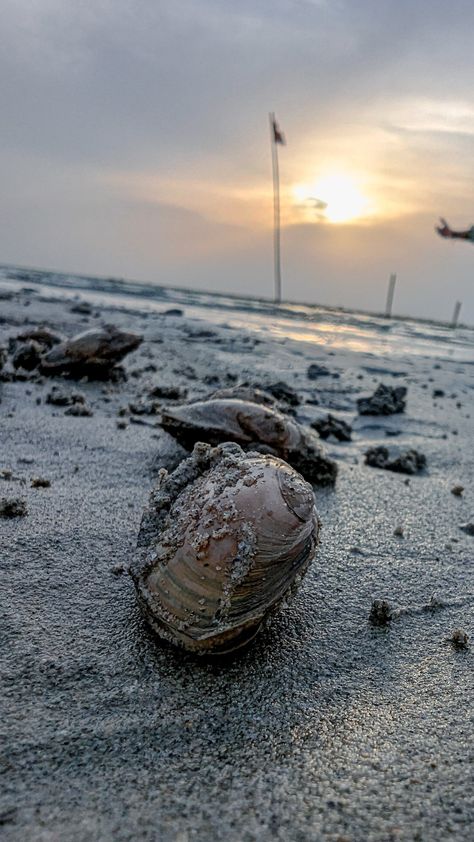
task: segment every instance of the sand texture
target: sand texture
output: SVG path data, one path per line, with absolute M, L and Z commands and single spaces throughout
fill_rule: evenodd
M 92 313 L 71 312 L 71 303 L 21 291 L 0 301 L 0 346 L 28 327 L 43 323 L 67 335 L 107 322 L 144 334 L 142 346 L 125 358 L 126 382 L 75 382 L 49 377 L 0 381 L 0 497 L 26 500 L 27 516 L 0 518 L 2 731 L 0 821 L 4 842 L 218 842 L 289 840 L 293 842 L 430 842 L 472 839 L 474 818 L 473 741 L 474 537 L 459 526 L 474 520 L 473 365 L 443 359 L 374 357 L 368 350 L 327 353 L 322 344 L 256 339 L 255 334 L 182 316 L 92 307 Z M 296 598 L 242 655 L 221 662 L 198 659 L 160 643 L 144 622 L 127 569 L 134 552 L 141 516 L 159 466 L 174 467 L 184 453 L 159 426 L 159 397 L 153 414 L 140 414 L 153 387 L 180 388 L 193 400 L 244 379 L 265 386 L 281 379 L 302 397 L 296 416 L 306 424 L 330 412 L 353 425 L 352 442 L 327 439 L 326 446 L 340 467 L 336 486 L 314 492 L 323 524 L 320 550 Z M 413 477 L 364 465 L 364 451 L 379 444 L 419 450 L 426 456 L 427 468 Z M 371 394 L 379 383 L 408 387 L 406 412 L 384 417 L 357 415 L 356 399 Z M 67 414 L 68 407 L 46 402 L 53 386 L 79 394 L 92 414 Z M 386 599 L 393 614 L 386 626 L 369 623 L 372 601 Z M 309 364 L 317 364 L 340 376 L 306 377 Z M 472 638 L 466 647 L 447 640 L 459 628 Z M 50 486 L 31 485 L 32 477 L 50 481 Z

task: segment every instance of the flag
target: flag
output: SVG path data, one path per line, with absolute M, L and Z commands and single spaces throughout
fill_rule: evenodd
M 283 133 L 280 129 L 274 117 L 272 119 L 273 134 L 273 138 L 276 145 L 277 144 L 286 145 L 285 137 Z

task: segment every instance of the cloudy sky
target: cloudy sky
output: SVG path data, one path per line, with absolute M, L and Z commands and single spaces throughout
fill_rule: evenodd
M 377 309 L 383 308 L 389 272 L 398 272 L 396 311 L 424 316 L 450 317 L 456 298 L 463 301 L 463 318 L 474 323 L 474 243 L 442 241 L 432 230 L 440 214 L 460 228 L 474 224 L 474 124 L 473 73 L 474 3 L 466 0 L 121 0 L 3 0 L 0 42 L 0 262 L 149 281 L 157 283 L 272 296 L 272 193 L 268 111 L 274 110 L 288 143 L 281 151 L 283 295 L 290 299 Z M 315 198 L 327 204 L 326 210 L 316 208 Z

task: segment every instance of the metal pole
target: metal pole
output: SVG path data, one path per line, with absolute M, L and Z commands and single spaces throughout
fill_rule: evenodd
M 453 314 L 451 325 L 452 328 L 455 328 L 457 326 L 460 312 L 462 304 L 462 302 L 456 301 Z
M 388 318 L 390 318 L 392 314 L 392 308 L 396 278 L 397 277 L 395 273 L 390 274 L 389 283 L 386 303 L 385 316 Z
M 280 200 L 279 177 L 279 169 L 277 145 L 275 141 L 274 125 L 275 115 L 270 112 L 270 127 L 271 139 L 272 161 L 274 208 L 274 235 L 273 239 L 274 243 L 274 299 L 275 303 L 281 303 L 281 267 L 280 244 Z

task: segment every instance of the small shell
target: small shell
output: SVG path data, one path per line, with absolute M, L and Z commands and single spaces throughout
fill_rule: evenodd
M 264 620 L 299 583 L 315 553 L 318 541 L 319 523 L 311 487 L 288 464 L 272 456 L 245 452 L 237 445 L 228 443 L 216 448 L 199 442 L 192 453 L 170 476 L 164 471 L 142 519 L 136 558 L 130 569 L 145 616 L 159 635 L 177 645 L 201 654 L 220 654 L 240 648 L 255 636 Z
M 172 435 L 185 447 L 190 448 L 198 441 L 205 441 L 214 445 L 227 441 L 233 441 L 245 448 L 257 449 L 277 456 L 290 464 L 310 482 L 320 485 L 334 484 L 337 473 L 337 465 L 327 455 L 313 431 L 304 427 L 272 407 L 238 399 L 211 399 L 162 409 L 161 422 L 164 429 Z

